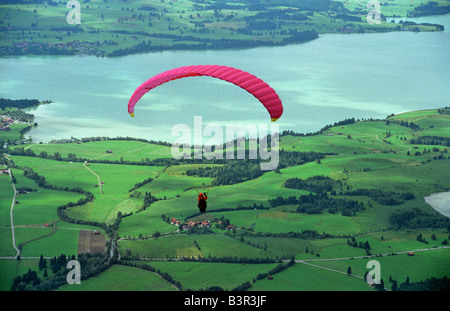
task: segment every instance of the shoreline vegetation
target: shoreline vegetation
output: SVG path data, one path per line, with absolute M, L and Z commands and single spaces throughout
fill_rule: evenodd
M 394 22 L 393 18 L 426 16 L 450 13 L 450 7 L 442 0 L 422 3 L 414 7 L 404 7 L 386 1 L 381 7 L 380 23 L 367 23 L 367 16 L 371 11 L 360 3 L 326 0 L 304 1 L 300 2 L 287 0 L 264 1 L 242 0 L 228 3 L 227 1 L 187 0 L 182 2 L 160 1 L 147 4 L 135 2 L 88 0 L 83 2 L 80 9 L 81 21 L 78 25 L 67 23 L 64 17 L 68 12 L 65 2 L 47 2 L 39 0 L 1 0 L 2 10 L 0 17 L 0 29 L 2 33 L 0 44 L 0 56 L 37 55 L 95 55 L 101 57 L 116 57 L 140 53 L 158 52 L 170 50 L 195 50 L 242 49 L 260 47 L 280 46 L 303 43 L 319 38 L 320 34 L 370 33 L 400 31 L 444 31 L 443 25 L 405 21 Z

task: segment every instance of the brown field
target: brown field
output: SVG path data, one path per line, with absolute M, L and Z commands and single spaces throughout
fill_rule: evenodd
M 80 230 L 79 234 L 78 253 L 78 254 L 85 253 L 95 254 L 96 253 L 101 253 L 105 252 L 105 235 L 103 234 L 94 234 L 94 231 L 84 230 Z

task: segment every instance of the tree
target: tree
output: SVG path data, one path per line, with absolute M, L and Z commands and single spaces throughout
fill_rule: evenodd
M 351 275 L 352 273 L 350 265 L 347 270 L 347 275 Z
M 396 280 L 393 280 L 392 283 L 392 291 L 396 291 L 398 289 L 398 285 Z

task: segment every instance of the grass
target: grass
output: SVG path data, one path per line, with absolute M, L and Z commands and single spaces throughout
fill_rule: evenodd
M 244 244 L 233 238 L 222 235 L 176 235 L 174 236 L 166 236 L 155 239 L 143 240 L 124 240 L 120 242 L 120 248 L 122 256 L 129 254 L 128 256 L 136 256 L 146 258 L 163 258 L 196 257 L 220 257 L 235 256 L 239 258 L 266 258 L 267 254 L 264 250 Z
M 32 150 L 35 154 L 39 154 L 43 151 L 52 156 L 57 151 L 63 158 L 67 158 L 69 153 L 71 153 L 82 159 L 95 160 L 120 161 L 122 159 L 125 161 L 135 161 L 139 162 L 146 159 L 152 160 L 158 158 L 166 158 L 171 157 L 171 146 L 166 146 L 153 144 L 136 141 L 131 141 L 112 140 L 108 141 L 86 142 L 80 144 L 76 143 L 54 144 L 50 143 L 46 144 L 36 144 L 20 145 L 16 147 L 24 147 Z M 111 151 L 111 153 L 107 153 L 107 151 Z
M 365 275 L 367 259 L 317 261 L 321 259 L 348 258 L 367 256 L 363 249 L 347 245 L 348 237 L 354 236 L 358 242 L 369 242 L 372 254 L 376 255 L 442 246 L 449 233 L 444 229 L 390 230 L 389 216 L 393 211 L 415 207 L 434 214 L 434 209 L 424 202 L 423 197 L 436 192 L 448 191 L 450 184 L 445 173 L 449 167 L 447 156 L 442 160 L 433 159 L 447 147 L 439 146 L 439 151 L 417 155 L 407 155 L 410 138 L 432 131 L 448 136 L 445 132 L 448 122 L 447 114 L 439 114 L 436 109 L 391 116 L 390 121 L 402 120 L 418 124 L 425 129 L 419 132 L 387 121 L 365 121 L 331 128 L 316 136 L 282 136 L 279 147 L 289 151 L 307 151 L 336 152 L 321 160 L 265 173 L 257 178 L 233 185 L 211 186 L 212 178 L 185 175 L 188 169 L 214 165 L 194 164 L 159 167 L 120 164 L 120 159 L 138 161 L 169 156 L 167 147 L 133 141 L 106 141 L 77 144 L 48 144 L 30 145 L 30 149 L 37 154 L 44 151 L 50 154 L 58 152 L 64 157 L 73 152 L 78 158 L 118 160 L 117 164 L 89 163 L 88 169 L 79 162 L 60 161 L 24 156 L 10 156 L 18 168 L 12 168 L 17 187 L 31 188 L 31 194 L 21 194 L 15 199 L 19 201 L 14 210 L 16 245 L 49 233 L 50 228 L 42 228 L 42 224 L 57 221 L 56 207 L 84 197 L 77 193 L 40 188 L 31 180 L 23 176 L 23 168 L 27 167 L 44 176 L 49 184 L 69 188 L 79 187 L 94 194 L 95 200 L 86 204 L 69 208 L 67 214 L 76 220 L 92 220 L 112 225 L 119 212 L 132 214 L 122 219 L 117 232 L 122 239 L 119 243 L 120 256 L 148 258 L 210 257 L 267 258 L 294 257 L 300 260 L 314 260 L 313 264 L 340 271 L 344 274 L 299 263 L 274 276 L 273 280 L 261 279 L 252 284 L 251 290 L 371 290 L 362 279 L 346 276 L 348 265 L 356 275 Z M 400 192 L 412 192 L 417 197 L 397 206 L 383 206 L 367 197 L 361 196 L 351 198 L 366 203 L 371 202 L 373 206 L 353 217 L 326 213 L 311 215 L 296 213 L 297 205 L 287 205 L 269 209 L 217 211 L 222 208 L 232 209 L 241 206 L 262 205 L 269 208 L 268 200 L 280 196 L 301 196 L 309 191 L 284 188 L 284 182 L 290 178 L 305 178 L 321 175 L 342 181 L 352 189 L 364 188 Z M 149 261 L 150 265 L 170 274 L 186 288 L 195 290 L 217 285 L 225 289 L 232 289 L 273 268 L 276 264 L 243 265 L 222 263 Z M 450 275 L 446 265 L 448 250 L 432 250 L 418 253 L 413 257 L 399 255 L 374 258 L 381 262 L 384 284 L 389 287 L 387 280 L 390 276 L 402 283 L 407 275 L 413 281 Z M 114 266 L 98 276 L 87 280 L 80 287 L 66 286 L 62 290 L 89 290 L 96 289 L 115 290 L 164 289 L 167 283 L 154 274 L 135 268 Z M 99 228 L 59 221 L 56 233 L 48 237 L 24 244 L 21 256 L 57 256 L 77 253 L 79 230 Z M 208 191 L 209 207 L 207 214 L 199 215 L 194 220 L 227 218 L 237 229 L 237 233 L 249 231 L 256 235 L 232 238 L 213 225 L 213 234 L 180 234 L 176 232 L 178 228 L 163 221 L 162 216 L 185 220 L 197 213 L 196 198 L 198 191 Z M 15 256 L 11 235 L 9 214 L 13 195 L 9 175 L 0 175 L 0 235 L 1 241 L 0 256 Z M 303 230 L 313 230 L 334 235 L 334 238 L 305 240 L 296 238 L 258 237 L 258 233 L 277 233 L 299 232 Z M 141 209 L 146 191 L 159 199 L 144 210 Z M 14 263 L 1 261 L 1 269 L 9 269 L 5 276 L 12 281 Z M 152 181 L 130 192 L 135 184 L 150 177 Z M 415 239 L 420 232 L 430 244 L 420 243 Z M 163 235 L 155 239 L 151 237 L 156 231 Z M 101 193 L 96 174 L 103 183 Z M 0 286 L 7 288 L 9 282 L 2 282 Z M 437 237 L 435 241 L 430 239 L 433 232 Z
M 276 264 L 241 264 L 219 263 L 177 262 L 164 261 L 160 262 L 148 261 L 147 264 L 157 269 L 174 276 L 174 279 L 182 284 L 184 289 L 199 290 L 218 285 L 226 290 L 230 290 L 242 284 L 250 279 L 256 278 L 257 274 L 266 273 L 278 265 Z
M 114 265 L 95 277 L 86 280 L 82 280 L 81 284 L 65 285 L 59 288 L 58 291 L 176 291 L 176 288 L 155 273 L 137 268 L 119 265 Z
M 296 263 L 295 265 L 273 276 L 273 280 L 263 279 L 258 281 L 251 286 L 250 291 L 327 291 L 364 291 L 371 290 L 370 288 L 364 280 L 346 275 L 346 269 L 341 273 L 318 268 L 299 263 Z

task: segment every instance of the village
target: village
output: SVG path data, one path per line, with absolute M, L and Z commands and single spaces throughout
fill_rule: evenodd
M 175 218 L 171 218 L 170 224 L 173 225 L 177 226 L 182 230 L 187 231 L 191 230 L 195 228 L 209 228 L 213 225 L 212 224 L 209 220 L 197 221 L 191 221 L 183 223 Z M 224 227 L 225 230 L 230 231 L 237 228 L 234 225 L 230 224 L 228 226 Z M 220 226 L 222 223 L 222 221 L 218 220 L 214 221 Z
M 11 126 L 14 122 L 13 119 L 4 116 L 0 116 L 0 117 L 4 118 L 0 124 L 0 132 L 5 131 L 11 131 L 10 124 Z
M 80 53 L 82 55 L 97 55 L 102 52 L 97 51 L 97 47 L 104 43 L 109 44 L 115 44 L 108 41 L 97 41 L 93 42 L 81 41 L 77 40 L 65 42 L 57 43 L 48 43 L 27 41 L 25 40 L 17 42 L 13 41 L 10 41 L 10 45 L 0 47 L 0 55 L 16 55 L 39 54 L 46 52 L 50 54 L 76 54 Z M 62 41 L 62 37 L 56 37 L 61 39 Z

